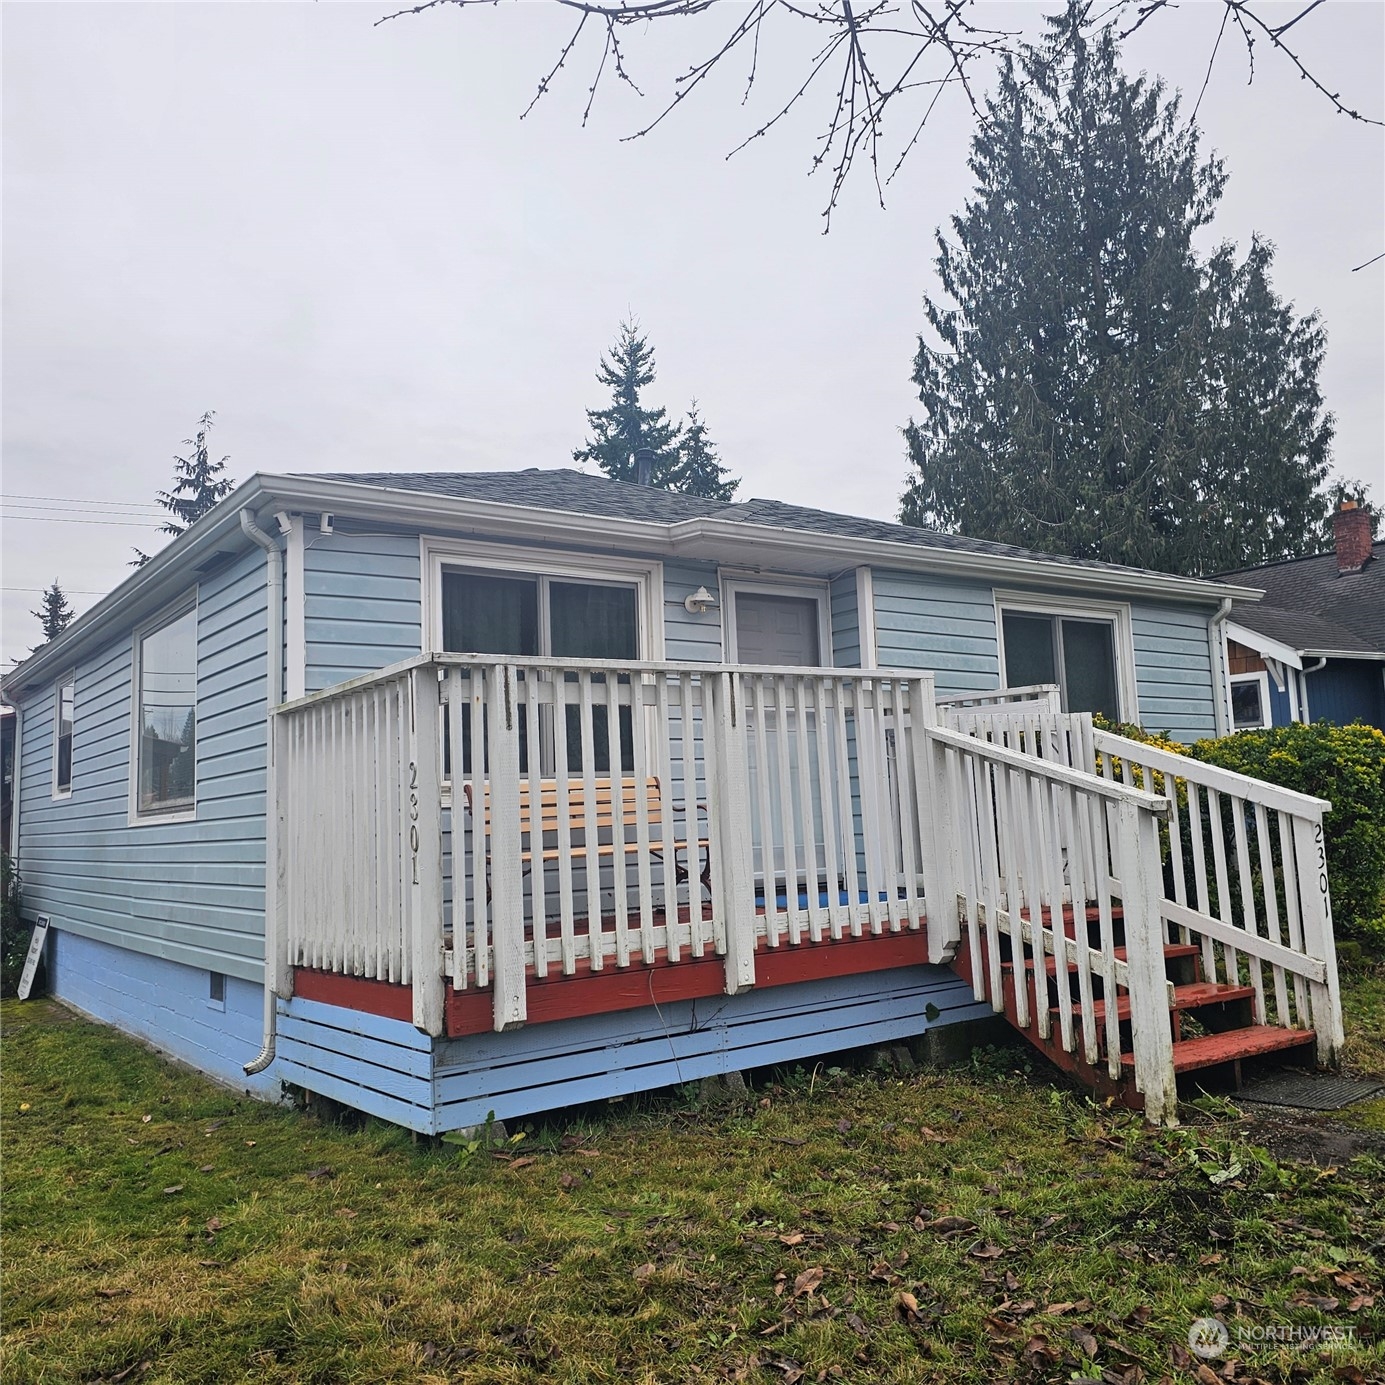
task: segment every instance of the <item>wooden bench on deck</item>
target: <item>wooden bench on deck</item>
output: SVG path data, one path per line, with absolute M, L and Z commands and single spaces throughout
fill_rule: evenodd
M 526 875 L 537 858 L 545 866 L 561 860 L 563 849 L 544 845 L 548 834 L 565 834 L 569 844 L 567 854 L 573 860 L 595 857 L 636 856 L 640 844 L 628 834 L 638 826 L 641 793 L 649 839 L 647 845 L 651 859 L 662 860 L 665 851 L 672 851 L 676 884 L 689 880 L 689 867 L 678 859 L 693 846 L 703 854 L 698 880 L 710 892 L 710 839 L 665 841 L 651 831 L 664 823 L 660 780 L 652 775 L 642 785 L 633 775 L 614 780 L 608 775 L 593 778 L 594 793 L 589 824 L 584 778 L 570 778 L 567 782 L 567 805 L 564 813 L 558 779 L 519 780 L 519 812 L 521 840 L 530 843 L 520 854 Z M 491 822 L 490 784 L 485 785 L 485 828 L 489 898 L 489 846 Z M 463 785 L 468 814 L 475 823 L 472 782 Z M 598 840 L 593 844 L 584 840 L 589 827 L 594 827 Z M 532 785 L 538 782 L 537 811 Z M 580 832 L 585 837 L 581 843 L 571 840 Z

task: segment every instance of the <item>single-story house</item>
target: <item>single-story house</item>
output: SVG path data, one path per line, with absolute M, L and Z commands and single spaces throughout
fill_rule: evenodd
M 1385 541 L 1372 541 L 1372 512 L 1349 501 L 1333 515 L 1334 547 L 1330 552 L 1227 573 L 1222 580 L 1263 589 L 1263 600 L 1254 604 L 1235 603 L 1227 625 L 1230 719 L 1236 730 L 1320 721 L 1342 724 L 1360 721 L 1385 730 Z
M 1221 623 L 1249 588 L 1054 556 L 773 501 L 713 502 L 560 469 L 491 473 L 256 475 L 2 681 L 20 720 L 13 847 L 24 880 L 23 912 L 50 919 L 49 977 L 56 996 L 222 1079 L 269 1098 L 299 1087 L 429 1133 L 742 1068 L 792 1061 L 1002 1011 L 1061 1061 L 1167 1119 L 1176 1074 L 1268 1049 L 1310 1045 L 1327 1062 L 1341 1041 L 1326 885 L 1313 858 L 1322 805 L 1218 770 L 1214 782 L 1091 727 L 1094 711 L 1193 740 L 1225 730 Z M 1179 1016 L 1210 1007 L 1249 1047 L 1180 1038 Z M 1246 821 L 1267 872 L 1259 913 L 1231 909 L 1237 872 L 1243 902 L 1262 888 L 1247 858 Z M 1150 789 L 1192 775 L 1178 802 L 1214 804 L 1204 828 Z

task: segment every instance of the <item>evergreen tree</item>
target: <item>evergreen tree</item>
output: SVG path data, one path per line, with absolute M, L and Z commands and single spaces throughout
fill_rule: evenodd
M 62 633 L 75 617 L 75 612 L 70 605 L 56 578 L 51 586 L 43 592 L 39 609 L 30 613 L 40 621 L 45 642 L 49 642 Z
M 707 433 L 706 424 L 700 415 L 697 400 L 692 400 L 679 445 L 679 461 L 676 478 L 670 489 L 693 495 L 731 502 L 740 479 L 731 479 Z
M 638 449 L 648 448 L 654 453 L 650 484 L 668 490 L 678 471 L 681 428 L 668 420 L 665 408 L 644 408 L 641 402 L 641 391 L 656 379 L 654 353 L 635 323 L 622 322 L 618 340 L 609 354 L 601 358 L 596 379 L 612 391 L 611 403 L 606 409 L 586 411 L 592 437 L 585 447 L 573 450 L 573 459 L 580 463 L 593 462 L 611 479 L 634 482 L 638 480 L 634 455 Z
M 573 450 L 573 459 L 580 463 L 593 462 L 610 478 L 635 483 L 638 479 L 635 452 L 648 447 L 653 454 L 649 483 L 654 487 L 714 499 L 729 499 L 738 481 L 728 480 L 694 405 L 690 412 L 688 430 L 668 419 L 666 408 L 645 408 L 640 393 L 656 379 L 654 353 L 635 323 L 624 322 L 613 350 L 600 361 L 596 379 L 611 390 L 612 400 L 606 409 L 586 411 L 592 435 L 586 446 Z
M 937 266 L 950 305 L 925 299 L 925 318 L 941 345 L 920 342 L 913 373 L 925 417 L 905 428 L 911 466 L 902 519 L 1045 551 L 1195 574 L 1232 569 L 1313 550 L 1327 506 L 1323 489 L 1333 428 L 1317 383 L 1326 337 L 1316 315 L 1298 318 L 1270 287 L 1271 245 L 1257 238 L 1243 261 L 1226 245 L 1204 262 L 1193 249 L 1193 234 L 1210 222 L 1227 177 L 1219 160 L 1199 153 L 1198 134 L 1160 83 L 1123 75 L 1112 28 L 1085 36 L 1082 5 L 1070 2 L 1065 15 L 1051 19 L 1049 41 L 1006 63 L 969 159 L 977 186 L 947 238 L 939 231 Z
M 175 456 L 174 485 L 172 491 L 156 492 L 157 502 L 173 516 L 160 526 L 160 531 L 175 537 L 208 512 L 234 489 L 235 482 L 224 474 L 229 457 L 211 461 L 207 440 L 215 415 L 209 410 L 199 420 L 195 438 L 184 439 L 184 446 L 193 450 L 189 456 Z M 142 566 L 151 557 L 137 548 L 131 566 Z

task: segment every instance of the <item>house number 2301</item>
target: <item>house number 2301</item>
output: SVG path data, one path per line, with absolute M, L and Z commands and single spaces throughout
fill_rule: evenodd
M 1329 899 L 1329 890 L 1328 875 L 1326 869 L 1326 862 L 1323 825 L 1319 822 L 1315 827 L 1315 841 L 1317 849 L 1319 873 L 1319 889 L 1325 901 Z
M 420 884 L 418 858 L 420 837 L 418 827 L 419 805 L 416 762 L 411 761 L 409 767 L 409 814 L 410 818 L 409 837 L 412 868 L 412 884 Z

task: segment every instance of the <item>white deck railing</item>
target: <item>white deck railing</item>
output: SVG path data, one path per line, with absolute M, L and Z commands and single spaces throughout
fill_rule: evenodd
M 930 960 L 950 959 L 965 927 L 974 988 L 999 1011 L 1011 986 L 1017 1019 L 1086 1060 L 1119 1075 L 1121 1013 L 1105 1000 L 1127 992 L 1136 1081 L 1152 1120 L 1171 1118 L 1175 1105 L 1165 945 L 1193 941 L 1206 979 L 1252 986 L 1257 1022 L 1315 1029 L 1323 1062 L 1339 1053 L 1342 1029 L 1322 840 L 1323 803 L 1092 728 L 1091 717 L 1058 713 L 1049 686 L 935 699 L 929 673 L 849 669 L 767 669 L 684 663 L 432 655 L 409 661 L 276 708 L 271 784 L 278 905 L 268 930 L 272 985 L 288 996 L 295 966 L 412 986 L 414 1024 L 441 1035 L 447 990 L 489 989 L 496 1030 L 524 1023 L 528 979 L 719 957 L 729 994 L 755 985 L 757 954 L 776 949 L 927 928 Z
M 932 719 L 932 680 L 927 674 L 442 655 L 412 661 L 287 705 L 275 715 L 280 862 L 288 862 L 280 914 L 285 963 L 412 985 L 415 1024 L 440 1034 L 446 989 L 491 988 L 497 1030 L 525 1022 L 526 978 L 715 955 L 723 959 L 731 993 L 754 984 L 756 950 L 922 928 L 932 845 L 923 743 L 911 729 Z

